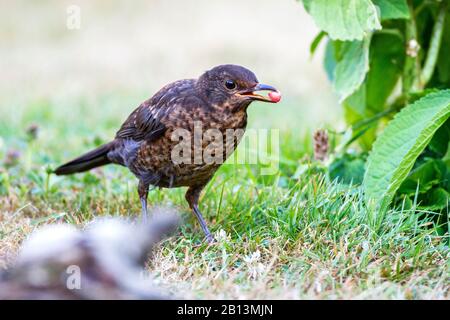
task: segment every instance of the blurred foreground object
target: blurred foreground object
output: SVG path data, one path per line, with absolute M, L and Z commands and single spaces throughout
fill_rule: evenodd
M 73 225 L 63 224 L 46 226 L 34 232 L 24 243 L 20 250 L 15 266 L 0 275 L 0 299 L 164 299 L 169 297 L 154 286 L 149 276 L 144 274 L 144 265 L 154 246 L 168 234 L 174 232 L 179 223 L 179 218 L 175 213 L 164 210 L 155 210 L 154 218 L 145 224 L 135 224 L 119 218 L 107 218 L 95 220 L 87 226 L 85 230 L 78 230 Z

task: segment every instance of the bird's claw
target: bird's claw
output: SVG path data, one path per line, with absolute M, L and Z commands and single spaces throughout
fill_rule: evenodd
M 209 234 L 207 235 L 206 236 L 206 240 L 208 244 L 209 245 L 213 245 L 217 243 L 216 239 L 210 234 Z

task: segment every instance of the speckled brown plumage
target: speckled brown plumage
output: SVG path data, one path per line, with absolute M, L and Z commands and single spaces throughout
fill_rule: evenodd
M 142 205 L 144 219 L 147 214 L 147 196 L 150 185 L 167 188 L 180 187 L 184 186 L 189 187 L 185 197 L 197 217 L 208 240 L 212 241 L 212 237 L 198 209 L 198 199 L 201 191 L 222 163 L 208 163 L 204 161 L 195 161 L 194 137 L 191 142 L 191 161 L 187 163 L 178 163 L 172 159 L 172 150 L 181 142 L 173 137 L 181 129 L 193 134 L 195 125 L 200 123 L 202 133 L 210 129 L 215 129 L 224 134 L 223 142 L 224 146 L 223 162 L 229 154 L 225 150 L 234 150 L 239 140 L 238 135 L 230 141 L 224 137 L 227 129 L 245 130 L 247 123 L 247 108 L 251 102 L 256 100 L 272 102 L 272 100 L 254 92 L 261 90 L 277 91 L 272 87 L 260 84 L 253 73 L 248 69 L 234 65 L 222 65 L 207 71 L 197 79 L 180 80 L 167 85 L 160 90 L 151 98 L 143 102 L 138 108 L 134 110 L 118 131 L 114 140 L 56 169 L 55 173 L 59 175 L 82 172 L 101 165 L 112 163 L 125 166 L 131 170 L 139 180 L 138 190 Z M 201 143 L 200 151 L 204 150 L 211 142 L 205 139 Z

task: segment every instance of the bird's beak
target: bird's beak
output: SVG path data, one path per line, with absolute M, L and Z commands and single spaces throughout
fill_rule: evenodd
M 247 89 L 238 93 L 241 95 L 250 97 L 254 100 L 257 100 L 266 102 L 275 103 L 279 102 L 281 98 L 281 93 L 275 88 L 269 85 L 263 84 L 258 83 L 257 85 L 250 89 Z M 259 91 L 270 91 L 268 97 L 265 96 L 257 93 Z

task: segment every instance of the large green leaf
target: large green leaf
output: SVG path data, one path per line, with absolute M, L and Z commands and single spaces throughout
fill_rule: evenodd
M 337 64 L 334 73 L 334 90 L 338 95 L 340 103 L 355 92 L 360 87 L 364 80 L 367 72 L 369 69 L 369 52 L 370 36 L 361 41 L 343 42 L 340 49 L 341 59 Z
M 384 131 L 378 138 L 374 144 L 373 149 L 369 156 L 367 163 L 367 167 L 363 183 L 365 190 L 366 202 L 374 201 L 383 207 L 388 205 L 391 201 L 394 194 L 406 177 L 413 166 L 416 159 L 430 141 L 434 134 L 450 115 L 450 90 L 443 90 L 438 92 L 429 94 L 412 104 L 402 109 L 387 126 Z
M 357 55 L 361 66 L 359 74 L 359 79 L 363 78 L 364 69 L 370 69 L 367 73 L 364 85 L 361 86 L 350 96 L 345 100 L 355 109 L 355 96 L 357 97 L 358 103 L 357 113 L 363 116 L 368 116 L 366 109 L 368 108 L 372 111 L 377 113 L 384 110 L 386 100 L 393 90 L 398 80 L 403 69 L 404 55 L 404 45 L 400 37 L 395 34 L 375 34 L 370 41 L 370 57 L 369 66 L 365 65 L 367 56 L 367 49 Z M 344 83 L 346 73 L 338 74 Z M 352 69 L 352 65 L 348 63 L 345 69 L 347 71 Z M 355 70 L 354 78 L 359 73 Z M 343 52 L 344 55 L 348 55 L 348 52 Z M 344 60 L 340 65 L 344 65 Z
M 374 34 L 371 40 L 370 47 L 370 55 L 369 69 L 364 82 L 354 93 L 343 101 L 344 115 L 347 123 L 354 125 L 366 120 L 370 119 L 381 112 L 386 109 L 386 103 L 387 99 L 392 92 L 400 76 L 403 67 L 404 45 L 400 38 L 394 33 L 390 34 Z M 378 125 L 378 120 L 374 120 L 358 128 L 353 135 L 361 135 L 358 139 L 359 145 L 365 150 L 370 150 L 375 139 Z
M 408 6 L 406 0 L 372 0 L 374 4 L 380 8 L 381 18 L 382 20 L 395 19 L 408 19 L 410 16 Z
M 310 13 L 318 27 L 322 30 L 328 33 L 329 37 L 335 40 L 362 40 L 370 31 L 381 29 L 381 26 L 375 5 L 369 0 L 304 0 L 303 2 L 306 10 Z
M 376 113 L 383 111 L 385 107 L 386 100 L 392 92 L 398 80 L 403 69 L 404 57 L 404 44 L 402 40 L 396 33 L 392 34 L 375 34 L 372 38 L 370 46 L 370 60 L 366 83 L 367 88 L 367 107 Z

